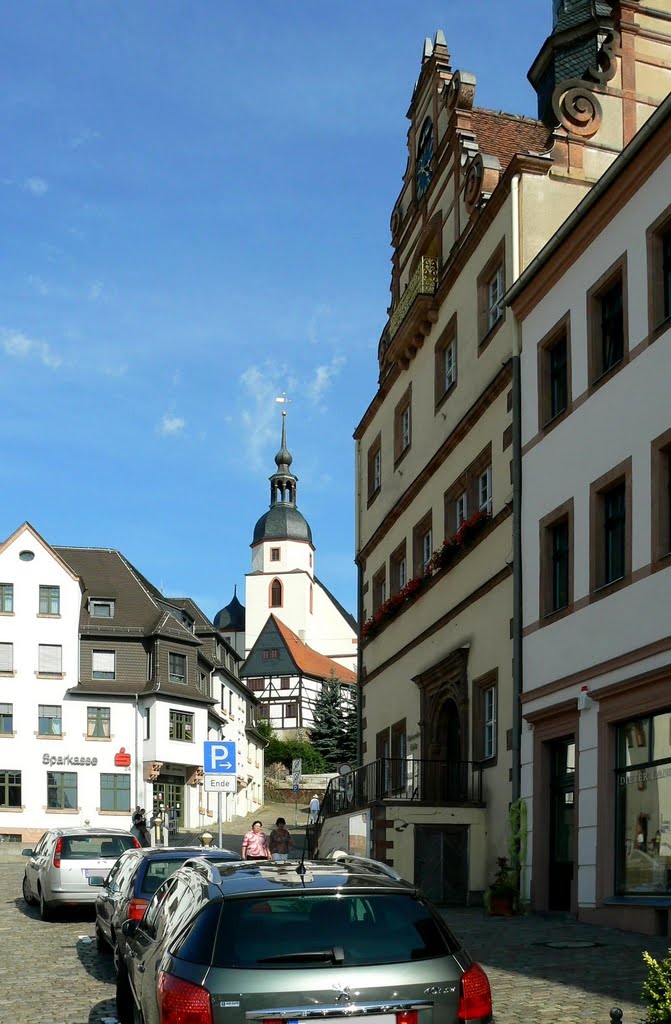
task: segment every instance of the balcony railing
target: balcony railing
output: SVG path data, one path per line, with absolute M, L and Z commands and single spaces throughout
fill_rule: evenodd
M 363 766 L 346 775 L 330 780 L 321 805 L 320 819 L 347 811 L 362 809 L 376 801 L 431 803 L 441 805 L 482 802 L 482 770 L 479 762 L 408 759 L 388 759 L 384 758 Z
M 415 299 L 419 295 L 434 295 L 437 286 L 438 276 L 438 259 L 431 257 L 421 257 L 419 264 L 394 310 L 390 318 L 389 327 L 389 338 L 392 339 L 400 327 Z

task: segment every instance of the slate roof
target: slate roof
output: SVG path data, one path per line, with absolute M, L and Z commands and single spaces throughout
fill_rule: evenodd
M 256 544 L 264 540 L 293 540 L 306 541 L 312 544 L 312 537 L 311 528 L 302 514 L 295 506 L 287 503 L 279 503 L 271 506 L 267 512 L 259 518 L 254 528 L 252 544 Z
M 342 683 L 354 684 L 357 680 L 356 674 L 328 657 L 319 653 L 306 644 L 287 626 L 272 613 L 270 617 L 275 624 L 300 674 L 327 680 L 334 672 Z

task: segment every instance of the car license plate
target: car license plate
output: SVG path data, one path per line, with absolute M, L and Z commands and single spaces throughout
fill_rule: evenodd
M 93 869 L 82 869 L 84 877 L 88 879 L 88 884 L 93 885 L 103 885 L 108 874 L 101 868 L 97 869 Z
M 366 1024 L 395 1024 L 396 1018 L 395 1014 L 371 1014 L 361 1015 L 356 1013 L 356 1006 L 352 1006 L 352 1012 L 350 1015 L 341 1017 L 328 1017 L 328 1024 L 352 1024 L 353 1019 Z M 284 1024 L 304 1024 L 304 1022 L 294 1019 L 289 1019 Z

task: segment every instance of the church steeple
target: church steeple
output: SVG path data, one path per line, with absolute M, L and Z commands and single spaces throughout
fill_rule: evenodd
M 290 471 L 293 458 L 287 447 L 286 440 L 286 411 L 282 409 L 282 428 L 280 448 L 275 456 L 275 461 L 277 468 L 276 472 L 270 477 L 270 503 L 271 507 L 278 505 L 296 506 L 296 494 L 298 478 Z

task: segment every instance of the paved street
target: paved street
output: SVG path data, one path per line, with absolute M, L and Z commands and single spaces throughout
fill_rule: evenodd
M 638 997 L 644 976 L 641 951 L 648 948 L 657 957 L 664 956 L 670 940 L 652 939 L 621 932 L 579 925 L 570 920 L 536 917 L 490 918 L 477 909 L 446 911 L 448 922 L 488 972 L 492 984 L 497 1024 L 609 1024 L 609 1009 L 616 1004 L 624 1010 L 624 1024 L 638 1024 L 644 1013 Z M 54 922 L 42 923 L 36 908 L 27 907 L 20 894 L 23 864 L 20 860 L 0 861 L 0 1024 L 112 1024 L 115 1020 L 114 977 L 110 958 L 98 954 L 94 943 L 93 912 L 67 912 Z M 246 820 L 229 825 L 224 844 L 237 851 Z M 269 829 L 280 811 L 273 805 L 258 815 Z M 293 826 L 293 817 L 285 813 L 288 823 Z

